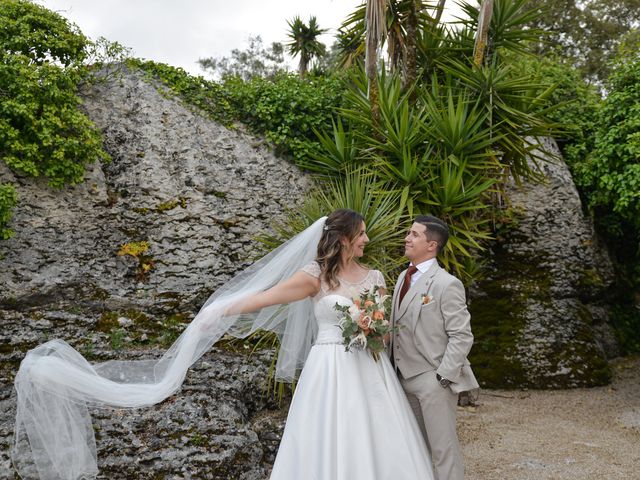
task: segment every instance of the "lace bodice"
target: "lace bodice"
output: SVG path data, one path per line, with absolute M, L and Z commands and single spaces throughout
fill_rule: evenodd
M 315 343 L 342 343 L 342 332 L 339 326 L 341 312 L 338 312 L 335 308 L 336 303 L 349 306 L 353 305 L 353 300 L 359 297 L 361 293 L 377 286 L 386 289 L 386 284 L 382 273 L 377 270 L 369 270 L 363 278 L 356 282 L 350 282 L 338 277 L 340 284 L 333 289 L 321 278 L 320 290 L 313 299 L 315 316 L 318 324 L 318 333 Z M 312 262 L 301 270 L 316 278 L 320 278 L 321 270 L 317 262 Z

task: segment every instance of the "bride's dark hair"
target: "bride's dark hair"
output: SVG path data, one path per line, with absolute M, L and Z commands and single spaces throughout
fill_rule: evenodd
M 350 244 L 359 234 L 364 217 L 359 213 L 349 209 L 337 209 L 330 214 L 327 218 L 322 236 L 318 244 L 317 255 L 316 259 L 321 268 L 323 278 L 332 289 L 338 286 L 339 282 L 337 277 L 340 266 L 342 247 L 341 239 L 346 238 Z

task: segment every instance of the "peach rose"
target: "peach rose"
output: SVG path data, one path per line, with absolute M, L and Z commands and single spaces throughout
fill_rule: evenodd
M 370 300 L 366 300 L 364 306 L 366 308 L 370 306 L 374 305 L 374 302 Z
M 373 319 L 376 320 L 383 320 L 384 318 L 384 312 L 380 310 L 377 310 L 373 312 Z
M 361 316 L 358 320 L 357 322 L 359 327 L 364 331 L 368 331 L 370 327 L 372 321 L 371 317 L 367 315 L 368 316 Z

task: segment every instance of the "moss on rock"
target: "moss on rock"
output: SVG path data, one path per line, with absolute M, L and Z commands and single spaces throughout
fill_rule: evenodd
M 602 385 L 610 382 L 611 372 L 602 352 L 598 349 L 592 326 L 593 320 L 588 310 L 579 300 L 558 298 L 552 291 L 554 274 L 548 266 L 552 263 L 545 255 L 539 254 L 533 257 L 506 250 L 503 246 L 497 245 L 492 249 L 491 268 L 486 277 L 478 282 L 477 288 L 480 293 L 472 297 L 470 308 L 475 343 L 469 357 L 481 386 L 491 388 L 559 388 Z M 584 277 L 597 283 L 597 276 L 586 273 Z

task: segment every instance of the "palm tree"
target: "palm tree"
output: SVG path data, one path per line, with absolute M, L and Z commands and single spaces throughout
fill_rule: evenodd
M 367 62 L 372 68 L 377 61 L 377 50 L 386 42 L 387 53 L 390 70 L 402 72 L 405 86 L 411 84 L 417 75 L 417 50 L 416 39 L 419 32 L 434 26 L 434 21 L 428 11 L 429 7 L 429 2 L 425 0 L 369 0 L 357 9 L 342 23 L 339 49 L 342 57 L 342 64 L 347 66 L 352 63 L 353 58 L 365 53 L 366 58 L 373 60 L 372 56 L 376 54 L 375 61 Z M 444 0 L 441 0 L 437 8 L 444 9 Z M 371 79 L 371 71 L 367 70 L 369 77 Z
M 318 40 L 318 36 L 326 32 L 326 29 L 321 29 L 318 24 L 315 16 L 310 17 L 309 23 L 307 26 L 298 15 L 291 21 L 287 21 L 290 28 L 288 36 L 291 40 L 287 45 L 289 52 L 292 56 L 300 55 L 298 71 L 301 78 L 305 76 L 307 72 L 309 64 L 314 57 L 320 57 L 326 53 L 326 46 Z
M 417 62 L 423 69 L 417 84 L 408 89 L 399 69 L 377 69 L 374 60 L 377 46 L 374 41 L 360 42 L 367 49 L 367 70 L 354 69 L 333 131 L 320 135 L 321 150 L 304 166 L 326 177 L 339 178 L 356 166 L 372 172 L 381 185 L 374 188 L 401 193 L 398 210 L 410 217 L 417 213 L 429 212 L 447 220 L 451 224 L 452 236 L 442 261 L 467 281 L 478 272 L 473 257 L 490 235 L 492 216 L 491 201 L 502 193 L 505 172 L 516 178 L 537 179 L 537 167 L 529 165 L 529 159 L 540 162 L 544 145 L 536 140 L 553 132 L 556 127 L 545 119 L 549 95 L 553 88 L 540 82 L 537 72 L 518 71 L 515 60 L 528 52 L 529 46 L 539 39 L 540 33 L 526 27 L 535 11 L 525 8 L 526 0 L 484 0 L 481 8 L 462 1 L 463 10 L 468 18 L 459 29 L 434 24 L 427 19 L 427 29 L 420 24 L 426 16 L 418 0 L 395 0 L 392 8 L 388 2 L 385 18 L 389 29 L 389 19 L 407 19 L 403 13 L 414 7 L 418 17 Z M 361 14 L 359 22 L 353 14 L 349 19 L 349 47 L 354 53 L 356 26 L 364 26 Z M 479 65 L 474 63 L 474 37 L 485 43 L 475 50 L 482 53 Z M 480 13 L 487 2 L 493 4 L 492 12 Z M 368 41 L 379 38 L 369 31 Z

